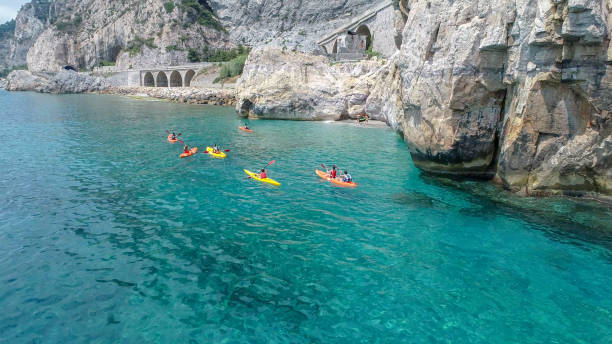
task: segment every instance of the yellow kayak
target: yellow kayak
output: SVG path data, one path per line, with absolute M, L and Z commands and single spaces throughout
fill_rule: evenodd
M 280 186 L 281 184 L 276 181 L 272 179 L 268 178 L 263 179 L 259 177 L 259 174 L 254 173 L 248 170 L 244 169 L 244 172 L 252 178 L 256 180 L 276 186 Z
M 223 152 L 221 151 L 218 153 L 213 153 L 213 151 L 214 151 L 212 147 L 208 147 L 206 148 L 210 155 L 216 158 L 221 159 L 225 159 L 227 155 Z

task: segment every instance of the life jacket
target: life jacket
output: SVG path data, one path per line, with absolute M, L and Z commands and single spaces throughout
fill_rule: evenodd
M 336 170 L 332 170 L 330 173 L 331 178 L 335 179 L 337 176 L 337 172 Z
M 262 179 L 266 179 L 267 177 L 267 173 L 265 172 L 261 172 L 260 174 L 260 178 Z

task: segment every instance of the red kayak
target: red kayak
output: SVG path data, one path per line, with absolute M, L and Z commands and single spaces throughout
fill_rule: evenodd
M 353 182 L 347 183 L 348 182 L 343 182 L 341 178 L 337 178 L 333 179 L 329 176 L 329 174 L 323 171 L 316 169 L 315 171 L 318 176 L 338 186 L 345 187 L 357 187 L 357 184 Z

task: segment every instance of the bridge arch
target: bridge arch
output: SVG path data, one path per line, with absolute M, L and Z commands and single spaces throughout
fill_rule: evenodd
M 146 72 L 143 78 L 143 86 L 148 87 L 155 87 L 155 80 L 152 73 L 150 72 Z
M 191 86 L 191 82 L 195 75 L 195 71 L 193 70 L 188 70 L 185 74 L 183 86 L 185 87 L 189 87 Z
M 362 24 L 356 29 L 357 34 L 361 35 L 366 37 L 366 46 L 365 48 L 366 50 L 372 47 L 372 35 L 370 29 L 366 24 Z
M 177 71 L 173 71 L 170 76 L 170 87 L 181 87 L 183 86 L 183 82 L 181 74 Z
M 163 71 L 161 71 L 157 74 L 156 81 L 156 86 L 159 87 L 168 87 L 168 79 L 166 75 Z

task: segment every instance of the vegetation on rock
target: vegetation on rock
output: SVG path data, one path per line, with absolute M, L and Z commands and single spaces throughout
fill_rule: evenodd
M 0 24 L 0 39 L 3 39 L 8 38 L 14 36 L 15 28 L 15 21 L 14 19 L 12 20 L 7 22 L 3 24 Z
M 129 41 L 127 45 L 125 50 L 132 56 L 139 54 L 142 50 L 142 46 L 146 46 L 153 49 L 159 48 L 154 44 L 154 38 L 150 38 L 144 39 L 138 36 L 135 36 L 133 40 Z
M 164 7 L 167 13 L 171 13 L 174 9 L 175 7 L 175 3 L 173 1 L 169 1 L 164 3 Z
M 4 78 L 8 76 L 9 73 L 15 70 L 27 70 L 29 66 L 25 65 L 21 65 L 19 66 L 15 66 L 15 67 L 2 70 L 0 70 L 0 78 Z
M 188 58 L 190 62 L 225 62 L 233 60 L 242 55 L 246 55 L 250 52 L 250 48 L 240 45 L 236 48 L 228 49 L 213 49 L 207 46 L 203 47 L 202 50 L 189 49 Z
M 244 68 L 248 54 L 243 54 L 222 65 L 219 71 L 219 76 L 212 82 L 217 83 L 230 78 L 241 75 L 244 69 Z
M 187 14 L 189 18 L 192 22 L 196 22 L 203 26 L 209 27 L 217 30 L 225 32 L 226 30 L 215 16 L 211 7 L 206 0 L 182 0 L 181 7 Z

